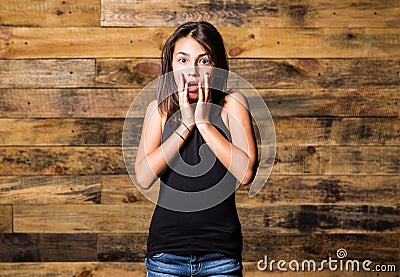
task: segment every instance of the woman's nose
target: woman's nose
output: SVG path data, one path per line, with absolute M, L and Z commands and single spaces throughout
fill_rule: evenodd
M 193 77 L 197 77 L 199 76 L 199 72 L 198 67 L 199 66 L 191 65 L 187 68 L 187 72 L 188 76 Z

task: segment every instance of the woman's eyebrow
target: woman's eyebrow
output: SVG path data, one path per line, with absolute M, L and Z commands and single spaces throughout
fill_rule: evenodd
M 177 55 L 182 54 L 180 55 L 190 56 L 190 54 L 189 54 L 181 51 L 176 54 Z M 206 56 L 208 54 L 206 53 L 201 53 L 203 54 L 199 54 L 198 57 Z

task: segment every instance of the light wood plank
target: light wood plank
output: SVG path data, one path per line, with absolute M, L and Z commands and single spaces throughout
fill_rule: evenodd
M 230 57 L 247 58 L 383 58 L 397 58 L 400 54 L 400 30 L 396 28 L 275 28 L 260 27 L 242 28 L 238 33 L 237 28 L 224 27 L 219 29 L 225 40 L 227 51 Z M 145 58 L 156 58 L 160 57 L 160 51 L 168 36 L 173 32 L 175 28 L 162 27 L 152 28 L 108 28 L 73 27 L 69 28 L 1 28 L 0 47 L 0 57 L 9 59 L 42 58 L 122 58 L 130 57 Z
M 134 106 L 141 107 L 137 111 L 143 118 L 147 105 L 155 96 L 145 92 L 140 97 L 136 98 L 141 89 L 118 89 L 110 88 L 108 89 L 0 89 L 0 117 L 6 118 L 125 118 L 133 101 L 140 104 Z M 256 91 L 265 101 L 274 120 L 278 117 L 400 117 L 399 105 L 400 101 L 400 90 L 395 88 L 363 88 L 361 89 L 257 89 Z M 245 95 L 250 93 L 242 90 Z M 367 84 L 359 84 L 364 87 Z
M 90 204 L 83 206 L 79 204 L 14 204 L 14 232 L 51 233 L 101 233 L 114 232 L 118 233 L 131 232 L 147 232 L 150 222 L 153 205 L 138 205 L 134 207 L 130 206 L 112 205 L 102 205 Z
M 356 205 L 349 206 L 333 205 L 285 205 L 254 207 L 238 206 L 238 212 L 244 232 L 260 232 L 292 234 L 321 232 L 328 233 L 354 233 L 387 232 L 398 233 L 400 229 L 400 207 Z M 151 204 L 143 205 L 86 205 L 82 210 L 82 205 L 74 204 L 46 204 L 40 205 L 14 204 L 14 232 L 49 233 L 124 233 L 128 232 L 147 233 L 153 209 L 155 205 Z
M 138 89 L 38 89 L 28 88 L 26 89 L 0 89 L 0 116 L 4 118 L 66 118 L 64 117 L 79 118 L 124 118 L 129 108 L 131 103 L 140 90 Z M 51 81 L 46 85 L 51 87 Z
M 0 205 L 0 233 L 9 233 L 13 232 L 13 206 L 11 205 L 2 205 L 4 204 Z
M 48 60 L 0 60 L 0 88 L 48 88 L 71 87 L 83 87 L 94 86 L 94 74 L 95 60 L 83 59 L 78 60 L 70 59 L 50 59 Z M 29 100 L 26 104 L 29 106 Z
M 0 11 L 0 26 L 8 27 L 13 26 L 40 27 L 55 27 L 78 26 L 100 26 L 100 2 L 96 0 L 80 1 L 34 0 L 25 1 L 11 0 L 0 0 L 0 5 L 2 8 Z
M 177 2 L 172 0 L 156 1 L 139 1 L 130 0 L 126 1 L 102 0 L 101 20 L 102 26 L 110 27 L 115 26 L 127 27 L 136 26 L 146 26 L 154 27 L 169 26 L 174 27 L 188 21 L 197 21 L 206 20 L 217 26 L 246 27 L 258 26 L 263 27 L 391 27 L 399 27 L 400 23 L 398 19 L 400 8 L 397 1 L 392 0 L 380 1 L 326 1 L 322 0 L 316 1 L 280 1 L 270 2 L 262 1 L 240 2 L 230 0 L 221 2 L 201 0 L 197 1 L 181 1 Z
M 399 171 L 399 147 L 355 146 L 315 146 L 311 145 L 299 146 L 278 146 L 275 161 L 260 161 L 260 171 L 265 173 L 269 170 L 271 163 L 275 163 L 273 171 L 279 174 L 304 174 L 309 175 L 322 174 L 333 175 L 337 174 L 346 175 L 350 174 L 365 175 L 396 175 Z M 124 147 L 124 156 L 120 147 L 78 147 L 0 147 L 0 155 L 4 158 L 0 163 L 0 175 L 29 175 L 33 174 L 90 175 L 115 175 L 126 174 L 126 168 L 123 156 L 126 160 L 126 164 L 133 164 L 136 153 L 136 148 Z
M 281 176 L 277 175 L 273 172 L 262 189 L 255 197 L 251 198 L 248 196 L 249 186 L 240 186 L 236 192 L 236 202 L 241 205 L 256 206 L 280 205 L 289 204 L 346 204 L 351 205 L 355 204 L 376 205 L 396 205 L 400 203 L 400 185 L 398 176 L 316 176 L 292 175 Z M 148 201 L 147 194 L 142 194 L 128 175 L 121 175 L 117 176 L 109 175 L 104 175 L 102 178 L 102 184 L 101 203 L 108 204 L 144 204 Z M 266 178 L 261 173 L 258 178 Z
M 100 203 L 100 198 L 101 194 L 100 187 L 100 176 L 79 176 L 75 175 L 67 176 L 48 176 L 0 176 L 0 204 L 30 203 L 77 203 L 81 204 L 92 203 Z
M 0 262 L 74 262 L 97 261 L 97 235 L 93 233 L 94 234 L 45 234 L 14 233 L 10 234 L 3 234 L 0 237 Z

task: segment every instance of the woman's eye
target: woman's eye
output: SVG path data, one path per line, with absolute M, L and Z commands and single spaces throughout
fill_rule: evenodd
M 199 63 L 203 65 L 205 64 L 209 64 L 209 60 L 208 59 L 204 59 L 204 58 L 200 60 Z
M 186 58 L 179 58 L 178 60 L 179 62 L 184 64 L 185 62 L 186 64 L 187 60 Z

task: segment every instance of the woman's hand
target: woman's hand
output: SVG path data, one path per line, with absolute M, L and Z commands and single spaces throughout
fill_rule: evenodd
M 199 81 L 198 88 L 198 94 L 199 94 L 197 103 L 194 117 L 195 119 L 195 124 L 198 125 L 204 123 L 208 123 L 210 122 L 210 118 L 211 101 L 209 85 L 209 74 L 205 72 L 204 75 L 204 91 L 203 89 L 200 82 Z
M 179 103 L 181 114 L 181 120 L 185 126 L 186 126 L 191 129 L 194 125 L 195 121 L 193 110 L 189 102 L 188 97 L 188 85 L 185 80 L 183 72 L 180 77 L 180 81 L 178 87 Z

